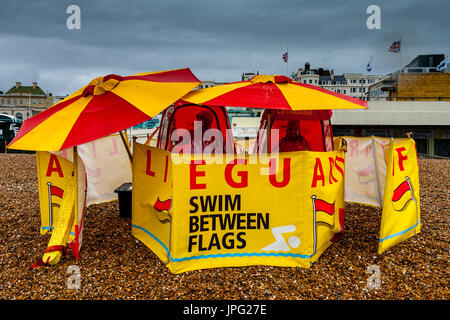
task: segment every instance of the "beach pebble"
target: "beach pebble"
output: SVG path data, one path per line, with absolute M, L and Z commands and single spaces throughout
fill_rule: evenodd
M 421 233 L 401 243 L 378 257 L 377 250 L 381 216 L 381 209 L 363 205 L 347 203 L 345 207 L 345 235 L 335 244 L 326 250 L 318 260 L 308 269 L 286 267 L 258 266 L 219 268 L 192 271 L 177 275 L 171 274 L 162 261 L 149 249 L 131 235 L 131 219 L 121 218 L 117 202 L 105 203 L 91 206 L 86 210 L 83 243 L 79 262 L 70 253 L 62 258 L 61 262 L 53 267 L 28 268 L 42 256 L 50 237 L 39 235 L 40 220 L 38 186 L 35 154 L 0 154 L 0 298 L 7 299 L 167 299 L 336 299 L 346 300 L 355 299 L 449 299 L 448 276 L 450 185 L 450 160 L 419 160 L 420 174 L 420 193 L 422 228 Z M 68 289 L 68 268 L 71 264 L 79 266 L 81 278 L 78 289 Z M 369 276 L 368 267 L 374 264 L 380 268 L 381 288 L 368 287 Z

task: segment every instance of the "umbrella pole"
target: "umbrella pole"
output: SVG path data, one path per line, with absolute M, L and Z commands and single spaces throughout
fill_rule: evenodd
M 74 195 L 75 193 L 74 210 L 74 224 L 77 225 L 79 220 L 78 215 L 78 199 L 79 195 L 78 180 L 78 155 L 77 146 L 73 146 L 73 151 L 74 163 L 73 161 L 74 169 L 74 174 L 75 190 Z M 75 240 L 76 245 L 78 246 L 78 240 Z M 77 233 L 75 236 L 78 237 Z
M 126 140 L 122 131 L 119 132 L 123 143 L 125 147 L 129 157 L 131 164 L 133 161 L 133 159 L 129 144 L 128 143 Z

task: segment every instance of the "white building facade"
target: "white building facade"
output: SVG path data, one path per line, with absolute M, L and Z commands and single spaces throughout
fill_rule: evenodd
M 335 75 L 333 71 L 326 70 L 321 68 L 317 69 L 310 69 L 309 63 L 305 63 L 305 68 L 300 68 L 295 76 L 295 80 L 302 83 L 315 85 L 334 92 L 346 95 L 363 100 L 367 100 L 367 94 L 369 86 L 383 79 L 386 76 L 374 75 L 365 75 L 361 73 L 345 73 L 341 75 Z M 386 95 L 388 93 L 381 93 Z

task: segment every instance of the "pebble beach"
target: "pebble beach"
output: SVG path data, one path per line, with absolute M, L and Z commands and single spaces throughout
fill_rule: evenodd
M 49 235 L 41 236 L 39 232 L 40 221 L 38 187 L 35 154 L 0 154 L 0 299 L 11 300 L 40 299 L 139 300 L 376 300 L 446 300 L 450 299 L 449 278 L 450 171 L 450 160 L 420 159 L 419 164 L 422 229 L 419 234 L 397 245 L 381 255 L 377 254 L 378 238 L 381 219 L 381 209 L 347 202 L 345 210 L 345 235 L 323 253 L 321 257 L 308 269 L 266 266 L 219 268 L 191 271 L 176 275 L 170 273 L 161 260 L 142 243 L 131 235 L 131 219 L 119 217 L 119 206 L 117 201 L 90 206 L 85 213 L 83 245 L 78 262 L 70 252 L 55 266 L 29 269 L 41 256 L 49 240 Z M 68 266 L 79 265 L 81 280 L 79 289 L 68 289 Z M 372 276 L 373 265 L 379 272 L 381 282 L 378 288 L 368 287 L 368 279 Z

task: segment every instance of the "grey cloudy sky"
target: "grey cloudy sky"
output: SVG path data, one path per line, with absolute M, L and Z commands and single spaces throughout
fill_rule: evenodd
M 0 7 L 0 90 L 6 91 L 18 81 L 26 85 L 36 80 L 44 90 L 60 95 L 71 93 L 95 77 L 113 73 L 121 75 L 189 67 L 200 80 L 238 81 L 242 72 L 258 72 L 266 74 L 286 74 L 286 64 L 282 60 L 282 55 L 289 46 L 289 73 L 294 72 L 308 60 L 313 67 L 324 67 L 334 69 L 335 73 L 352 72 L 364 72 L 369 58 L 373 55 L 373 74 L 385 74 L 396 70 L 419 54 L 436 53 L 448 54 L 450 50 L 450 0 L 391 0 L 387 1 L 363 0 L 348 1 L 296 0 L 169 0 L 162 1 L 144 0 L 93 0 L 89 1 L 65 0 L 44 1 L 2 0 Z M 367 7 L 373 3 L 381 8 L 381 30 L 370 30 L 366 27 Z M 66 25 L 67 17 L 66 8 L 73 3 L 81 8 L 81 30 L 69 30 Z M 403 37 L 401 56 L 387 51 L 392 42 Z

